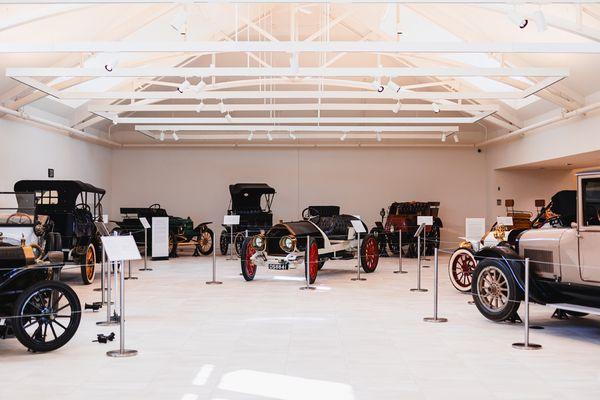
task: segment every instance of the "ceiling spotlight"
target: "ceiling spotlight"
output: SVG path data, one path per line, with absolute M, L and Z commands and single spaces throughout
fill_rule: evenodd
M 200 113 L 203 109 L 205 105 L 201 99 L 200 101 L 196 107 L 195 111 L 198 113 Z
M 199 82 L 193 87 L 194 92 L 199 93 L 203 91 L 206 86 L 206 84 L 203 80 L 202 77 Z
M 397 103 L 392 106 L 392 109 L 393 113 L 398 113 L 401 107 L 401 103 L 399 100 Z
M 173 140 L 177 141 L 179 140 L 179 136 L 177 135 L 176 131 L 173 131 L 172 135 L 173 139 Z
M 439 113 L 440 111 L 440 106 L 436 103 L 432 103 L 432 111 L 435 113 Z
M 232 116 L 228 113 L 225 116 L 225 118 L 230 124 L 233 120 Z
M 459 142 L 459 138 L 457 134 L 455 133 L 453 136 L 454 142 L 457 143 Z
M 273 136 L 272 136 L 271 132 L 267 132 L 267 137 L 269 141 L 272 141 L 273 140 Z
M 371 85 L 373 88 L 374 89 L 381 93 L 384 89 L 384 88 L 381 84 L 380 80 L 376 78 L 371 82 Z
M 401 89 L 399 85 L 398 85 L 390 78 L 386 86 L 388 90 L 392 91 L 390 92 L 398 93 L 400 90 Z
M 219 109 L 222 114 L 228 113 L 227 112 L 227 108 L 225 104 L 224 104 L 222 100 L 219 104 Z
M 173 18 L 169 23 L 170 27 L 176 31 L 181 35 L 185 35 L 187 31 L 188 14 L 183 10 L 180 10 Z
M 517 11 L 516 7 L 513 7 L 511 11 L 509 11 L 507 15 L 510 21 L 521 29 L 524 29 L 528 24 L 528 20 L 520 15 Z
M 532 14 L 531 18 L 536 25 L 537 29 L 538 32 L 542 32 L 546 30 L 547 26 L 545 16 L 541 9 L 539 9 Z
M 295 52 L 290 55 L 290 68 L 293 74 L 297 75 L 299 71 L 299 58 L 298 53 Z
M 104 68 L 107 72 L 112 72 L 113 70 L 117 65 L 119 61 L 117 58 L 111 58 L 105 63 Z
M 249 134 L 248 139 L 248 141 L 252 141 L 252 140 L 254 136 L 254 132 L 252 130 Z
M 441 138 L 441 142 L 446 142 L 447 136 L 449 134 L 445 133 L 442 133 Z
M 159 139 L 161 142 L 165 140 L 165 133 L 166 132 L 162 131 L 160 133 Z
M 378 131 L 376 133 L 376 140 L 379 142 L 383 141 L 382 140 L 381 133 L 382 132 Z
M 348 132 L 344 132 L 340 138 L 341 141 L 345 141 L 348 135 Z
M 190 82 L 186 79 L 178 86 L 177 90 L 181 93 L 183 93 L 188 90 L 189 90 L 191 86 Z

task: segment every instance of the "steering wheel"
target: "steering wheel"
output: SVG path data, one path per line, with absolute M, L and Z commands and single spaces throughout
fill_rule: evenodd
M 307 220 L 314 223 L 318 225 L 318 224 L 320 220 L 320 214 L 315 208 L 311 207 L 306 207 L 302 212 L 302 216 L 304 220 Z
M 11 223 L 11 219 L 15 219 L 18 218 L 18 221 L 14 221 L 14 223 L 22 224 L 24 217 L 29 223 L 33 223 L 33 218 L 28 214 L 20 212 L 17 212 L 12 214 L 6 219 L 6 223 Z
M 161 209 L 161 205 L 159 203 L 155 203 L 151 205 L 147 208 L 152 209 Z
M 80 204 L 76 204 L 75 207 L 77 209 L 81 209 L 86 210 L 91 212 L 91 210 L 90 206 L 86 203 L 78 203 Z

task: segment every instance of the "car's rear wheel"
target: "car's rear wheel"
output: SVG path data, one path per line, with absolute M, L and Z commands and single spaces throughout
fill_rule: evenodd
M 227 231 L 223 230 L 220 235 L 220 247 L 221 255 L 226 255 L 228 250 L 229 242 L 229 236 Z
M 241 252 L 243 244 L 246 238 L 245 233 L 246 232 L 239 232 L 235 235 L 234 239 L 234 243 L 235 247 L 234 248 L 237 256 L 241 256 Z
M 515 316 L 520 305 L 520 298 L 517 292 L 517 285 L 513 276 L 509 270 L 508 266 L 501 261 L 490 259 L 485 259 L 478 264 L 473 274 L 472 290 L 474 303 L 483 316 L 493 321 L 503 321 L 511 318 Z
M 305 280 L 308 273 L 310 285 L 316 281 L 317 274 L 319 269 L 319 261 L 318 246 L 317 241 L 311 238 L 309 242 L 308 246 L 305 250 Z
M 474 255 L 470 250 L 463 248 L 458 248 L 451 256 L 448 266 L 448 271 L 451 283 L 458 290 L 466 293 L 471 291 L 472 283 L 472 278 L 473 272 L 476 266 L 476 261 Z
M 241 268 L 242 274 L 245 280 L 250 281 L 254 279 L 257 269 L 257 265 L 253 262 L 252 257 L 256 252 L 256 249 L 252 245 L 252 237 L 248 237 L 243 242 L 240 256 L 241 260 Z
M 83 283 L 86 285 L 93 283 L 95 277 L 96 255 L 95 249 L 93 244 L 88 244 L 87 248 L 85 253 L 81 259 L 81 275 Z
M 371 273 L 375 271 L 377 267 L 379 258 L 379 250 L 376 238 L 372 235 L 368 233 L 361 241 L 360 253 L 361 261 L 361 265 L 363 269 L 366 273 Z
M 75 292 L 67 285 L 59 281 L 44 281 L 38 282 L 24 290 L 17 299 L 14 308 L 15 319 L 11 322 L 14 333 L 19 342 L 29 349 L 35 352 L 43 352 L 55 350 L 63 346 L 73 337 L 77 330 L 81 319 L 81 305 Z
M 199 252 L 203 255 L 208 255 L 212 253 L 214 245 L 214 239 L 213 241 L 214 235 L 211 229 L 206 229 L 202 230 L 197 239 L 199 244 L 197 245 Z

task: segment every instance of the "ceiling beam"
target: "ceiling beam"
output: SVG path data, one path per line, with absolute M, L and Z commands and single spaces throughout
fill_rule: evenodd
M 577 43 L 545 42 L 497 43 L 489 42 L 408 42 L 376 41 L 331 41 L 327 42 L 309 41 L 234 41 L 229 37 L 227 41 L 175 42 L 125 42 L 121 41 L 113 42 L 71 42 L 27 43 L 11 42 L 0 43 L 0 53 L 85 53 L 89 52 L 124 53 L 157 53 L 188 52 L 192 53 L 203 52 L 229 53 L 238 52 L 303 52 L 390 53 L 499 53 L 552 54 L 596 54 L 600 53 L 600 43 L 590 42 Z
M 170 67 L 154 68 L 150 67 L 130 68 L 114 68 L 111 73 L 103 68 L 45 68 L 6 68 L 6 75 L 10 77 L 149 77 L 164 76 L 185 78 L 190 77 L 203 77 L 212 76 L 229 77 L 250 76 L 254 77 L 265 76 L 284 76 L 297 77 L 301 76 L 348 77 L 427 77 L 431 76 L 454 77 L 486 77 L 490 76 L 503 77 L 567 77 L 569 73 L 569 68 L 539 68 L 535 67 L 513 68 L 502 67 L 492 68 L 468 67 L 458 68 L 436 67 L 422 67 L 340 68 L 315 68 L 305 67 L 296 69 L 284 67 L 265 68 L 261 67 L 198 67 L 174 68 Z
M 446 133 L 459 131 L 459 126 L 445 126 L 441 125 L 431 126 L 388 126 L 384 125 L 380 126 L 321 126 L 317 125 L 307 126 L 286 126 L 244 125 L 187 125 L 165 124 L 163 125 L 135 125 L 135 130 L 158 131 L 166 131 L 170 130 L 183 131 L 242 131 L 249 132 L 253 131 L 260 132 L 289 132 L 291 127 L 293 132 L 392 132 L 442 132 Z

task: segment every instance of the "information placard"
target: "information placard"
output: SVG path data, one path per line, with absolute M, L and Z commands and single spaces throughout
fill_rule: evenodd
M 502 216 L 498 216 L 497 219 L 497 224 L 500 225 L 509 226 L 513 226 L 513 219 L 512 217 Z
M 356 233 L 365 233 L 366 231 L 364 225 L 361 220 L 351 220 L 352 225 Z
M 149 229 L 150 227 L 150 225 L 146 217 L 140 217 L 139 219 L 144 229 Z
M 152 217 L 152 236 L 151 240 L 152 246 L 152 252 L 151 256 L 153 259 L 168 258 L 169 242 L 169 217 Z
M 101 239 L 103 247 L 109 261 L 122 261 L 137 260 L 142 259 L 134 239 L 130 234 L 125 236 L 102 236 Z
M 226 225 L 232 226 L 233 225 L 239 225 L 240 221 L 240 216 L 238 215 L 225 215 L 223 220 L 223 224 Z
M 434 225 L 433 224 L 433 216 L 417 216 L 417 225 L 421 225 L 424 223 L 428 226 Z
M 466 218 L 465 221 L 466 236 L 466 240 L 471 241 L 479 241 L 485 235 L 486 229 L 485 218 Z

